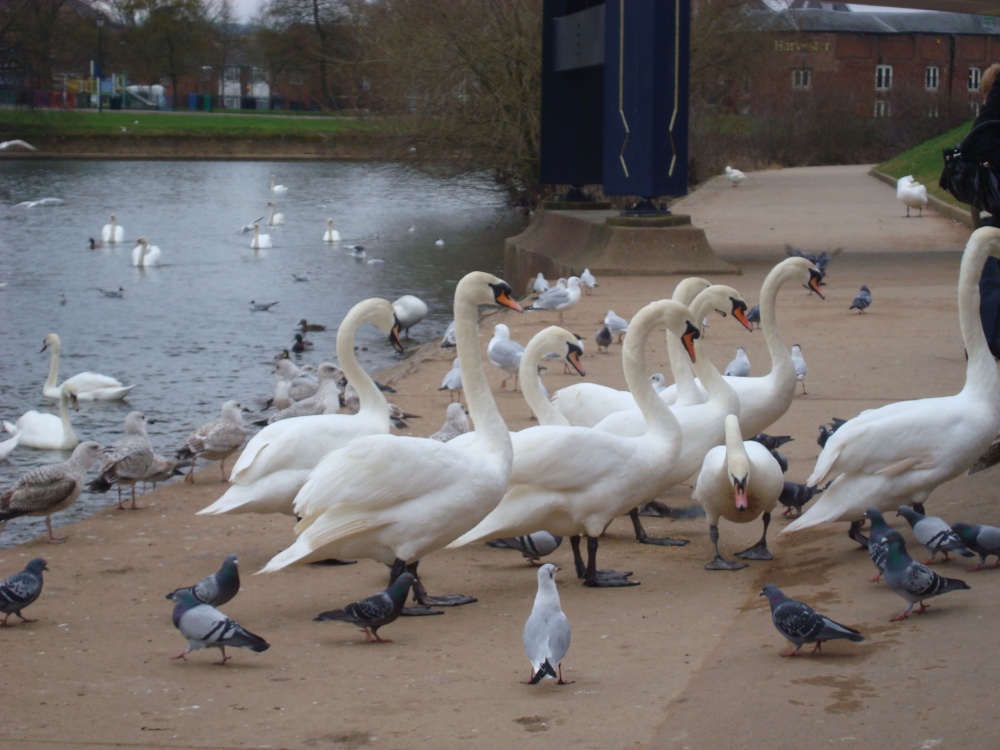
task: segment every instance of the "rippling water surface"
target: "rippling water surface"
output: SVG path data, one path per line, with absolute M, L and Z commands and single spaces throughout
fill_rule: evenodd
M 291 344 L 300 318 L 328 325 L 326 332 L 308 334 L 316 348 L 298 363 L 335 360 L 336 329 L 347 310 L 360 299 L 415 294 L 429 303 L 430 316 L 411 331 L 416 342 L 439 337 L 450 319 L 454 284 L 469 270 L 500 272 L 503 240 L 520 229 L 507 221 L 491 230 L 503 213 L 502 203 L 486 182 L 444 183 L 397 168 L 338 163 L 210 162 L 2 162 L 0 169 L 0 329 L 0 418 L 12 421 L 31 408 L 58 414 L 58 404 L 42 398 L 41 389 L 49 368 L 49 352 L 39 353 L 46 333 L 57 332 L 62 340 L 60 380 L 89 369 L 138 385 L 125 402 L 84 404 L 71 417 L 77 437 L 109 445 L 123 434 L 124 417 L 130 410 L 142 410 L 152 421 L 147 430 L 157 451 L 170 457 L 194 427 L 218 416 L 221 404 L 232 397 L 257 410 L 273 389 L 273 357 Z M 8 486 L 29 468 L 65 459 L 69 454 L 18 447 L 0 467 L 0 486 Z M 273 249 L 254 251 L 237 229 L 266 213 L 269 199 L 286 218 L 282 226 L 261 228 L 272 236 Z M 368 325 L 358 333 L 362 364 L 373 371 L 397 360 L 377 328 Z M 0 537 L 0 549 L 44 532 L 43 518 L 13 519 Z M 84 494 L 74 507 L 54 517 L 57 526 L 115 501 L 115 490 L 106 495 Z M 131 266 L 131 251 L 140 235 L 162 249 L 160 266 L 143 270 Z M 332 216 L 345 244 L 361 244 L 377 264 L 355 259 L 345 248 L 322 242 L 326 218 Z M 98 238 L 111 212 L 125 231 L 126 242 L 91 251 L 87 238 Z M 25 207 L 17 203 L 49 197 L 63 199 L 64 205 Z M 249 300 L 280 302 L 270 312 L 250 312 Z M 287 194 L 270 197 L 270 175 L 289 188 Z M 126 289 L 122 299 L 106 299 L 97 289 Z M 293 274 L 308 275 L 309 282 L 295 282 Z

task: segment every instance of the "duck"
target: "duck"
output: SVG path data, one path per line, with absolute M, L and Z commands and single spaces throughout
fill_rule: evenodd
M 270 235 L 268 234 L 260 234 L 259 224 L 254 224 L 253 235 L 250 246 L 251 249 L 269 249 L 273 247 Z
M 403 295 L 394 301 L 392 304 L 395 311 L 396 317 L 399 322 L 405 338 L 410 339 L 409 332 L 411 327 L 417 324 L 425 318 L 428 313 L 429 309 L 426 303 L 421 299 L 413 295 Z
M 301 353 L 312 349 L 314 347 L 314 343 L 304 338 L 301 333 L 296 333 L 294 336 L 294 342 L 292 346 L 292 351 L 296 353 Z
M 19 417 L 14 424 L 4 421 L 4 427 L 9 433 L 19 436 L 19 446 L 43 450 L 73 450 L 79 443 L 71 423 L 69 413 L 69 406 L 78 411 L 79 407 L 76 386 L 72 383 L 64 383 L 60 390 L 59 416 L 34 410 L 30 410 Z
M 827 486 L 817 502 L 781 532 L 792 533 L 823 523 L 847 521 L 851 524 L 847 534 L 861 545 L 868 546 L 861 529 L 864 513 L 870 506 L 884 512 L 908 503 L 923 513 L 923 505 L 936 487 L 966 471 L 990 445 L 1000 429 L 1000 379 L 980 322 L 978 282 L 987 257 L 1000 257 L 1000 229 L 985 226 L 972 233 L 962 254 L 957 291 L 959 324 L 967 358 L 965 384 L 957 394 L 895 402 L 864 411 L 843 424 L 829 436 L 806 483 L 809 487 Z
M 300 564 L 331 557 L 373 559 L 391 566 L 390 582 L 406 571 L 415 574 L 414 598 L 423 606 L 466 604 L 476 599 L 462 595 L 430 597 L 417 570 L 420 561 L 477 524 L 498 504 L 507 486 L 513 458 L 510 435 L 489 388 L 479 347 L 478 314 L 479 305 L 500 305 L 521 312 L 508 283 L 491 274 L 473 270 L 459 281 L 454 295 L 457 347 L 469 413 L 475 428 L 472 440 L 460 444 L 399 435 L 370 435 L 356 439 L 323 458 L 295 499 L 295 512 L 301 519 L 296 527 L 297 541 L 266 563 L 261 572 L 275 572 L 293 564 Z
M 284 213 L 276 212 L 276 205 L 272 202 L 268 202 L 267 206 L 268 208 L 268 212 L 266 222 L 267 226 L 274 226 L 283 225 L 285 221 Z
M 101 249 L 105 247 L 105 243 L 101 241 L 96 240 L 92 237 L 88 239 L 89 245 L 89 249 L 93 250 L 97 249 Z
M 334 228 L 334 218 L 326 218 L 326 229 L 324 234 L 323 241 L 332 243 L 341 241 L 341 236 L 338 230 Z
M 338 361 L 343 372 L 359 394 L 360 408 L 357 414 L 328 414 L 289 418 L 267 425 L 249 441 L 230 472 L 230 488 L 217 501 L 197 512 L 202 515 L 255 512 L 294 515 L 293 501 L 311 472 L 325 455 L 358 437 L 373 434 L 388 434 L 390 430 L 389 408 L 384 395 L 358 361 L 354 348 L 356 332 L 364 323 L 371 323 L 385 332 L 396 351 L 402 352 L 398 324 L 391 303 L 379 298 L 369 298 L 354 305 L 340 324 L 336 344 Z
M 102 239 L 104 243 L 119 243 L 124 242 L 124 231 L 123 227 L 117 224 L 116 215 L 110 214 L 109 223 L 105 225 L 102 230 Z
M 282 184 L 276 184 L 276 179 L 274 175 L 271 175 L 270 180 L 270 192 L 275 195 L 282 194 L 287 194 L 288 190 L 288 187 Z
M 126 386 L 113 377 L 90 371 L 81 372 L 69 378 L 61 384 L 57 386 L 60 364 L 61 338 L 53 332 L 46 335 L 41 351 L 50 350 L 50 365 L 48 375 L 42 390 L 44 397 L 53 400 L 60 400 L 62 386 L 68 383 L 73 383 L 78 401 L 115 401 L 124 399 L 136 386 L 136 384 Z
M 477 525 L 448 544 L 449 549 L 481 541 L 519 536 L 543 529 L 555 535 L 571 537 L 577 576 L 589 587 L 612 587 L 636 585 L 625 573 L 596 570 L 599 537 L 615 517 L 657 496 L 663 489 L 681 449 L 680 427 L 674 415 L 656 394 L 648 377 L 645 349 L 648 337 L 663 326 L 682 339 L 690 357 L 694 358 L 693 341 L 700 335 L 687 307 L 671 300 L 658 300 L 643 307 L 632 319 L 632 331 L 624 343 L 622 356 L 625 376 L 647 426 L 640 436 L 626 436 L 579 426 L 542 425 L 526 428 L 512 435 L 514 461 L 507 493 L 493 511 Z M 587 559 L 585 563 L 580 548 L 582 535 L 587 535 Z
M 772 512 L 783 489 L 784 479 L 780 466 L 769 450 L 756 441 L 743 440 L 738 415 L 730 413 L 725 418 L 725 444 L 713 448 L 705 455 L 692 497 L 705 511 L 714 553 L 714 559 L 705 565 L 706 570 L 737 570 L 747 567 L 746 563 L 727 560 L 719 554 L 718 543 L 719 537 L 718 522 L 721 517 L 733 523 L 749 523 L 761 517 L 763 524 L 763 535 L 756 545 L 735 554 L 742 559 L 771 560 L 772 556 L 767 547 L 766 538 Z
M 326 325 L 314 323 L 310 323 L 304 318 L 299 321 L 299 328 L 301 333 L 312 332 L 326 331 Z
M 926 186 L 915 181 L 912 175 L 907 175 L 900 178 L 897 182 L 897 189 L 896 193 L 897 197 L 906 207 L 906 217 L 910 218 L 910 208 L 916 208 L 919 212 L 918 216 L 922 217 L 922 209 L 928 202 Z
M 154 245 L 150 245 L 146 237 L 140 237 L 132 252 L 132 265 L 138 267 L 152 267 L 158 265 L 161 257 L 161 251 L 159 247 Z

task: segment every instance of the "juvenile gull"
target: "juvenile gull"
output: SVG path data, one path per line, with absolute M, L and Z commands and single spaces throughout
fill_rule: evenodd
M 446 410 L 446 416 L 445 421 L 441 428 L 436 432 L 430 435 L 430 439 L 447 442 L 455 437 L 466 433 L 470 431 L 471 427 L 464 406 L 460 403 L 454 402 L 449 404 Z
M 113 484 L 118 486 L 118 508 L 122 510 L 121 485 L 126 484 L 131 486 L 131 509 L 136 509 L 135 485 L 148 472 L 153 460 L 153 449 L 146 432 L 146 417 L 142 412 L 134 411 L 126 415 L 125 424 L 126 435 L 117 441 L 107 450 L 97 477 L 88 484 L 88 489 L 97 493 L 107 492 Z
M 222 405 L 220 418 L 202 425 L 192 432 L 177 453 L 179 459 L 190 459 L 191 465 L 185 478 L 185 482 L 194 482 L 194 474 L 195 462 L 199 456 L 211 460 L 220 460 L 221 480 L 225 481 L 224 461 L 242 446 L 246 436 L 242 415 L 242 407 L 236 400 L 229 400 Z

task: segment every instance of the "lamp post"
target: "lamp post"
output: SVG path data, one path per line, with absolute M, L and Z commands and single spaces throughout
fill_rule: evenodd
M 103 30 L 105 19 L 103 14 L 98 14 L 96 19 L 98 28 L 98 49 L 97 72 L 97 85 L 98 107 L 99 115 L 103 110 L 101 86 L 101 79 L 103 75 Z

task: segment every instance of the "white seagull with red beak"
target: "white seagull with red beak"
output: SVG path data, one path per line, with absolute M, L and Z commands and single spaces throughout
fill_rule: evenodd
M 692 496 L 706 512 L 715 558 L 704 567 L 709 570 L 738 570 L 748 566 L 744 563 L 724 559 L 718 551 L 718 522 L 720 517 L 736 523 L 747 523 L 763 517 L 764 529 L 760 541 L 752 547 L 734 554 L 742 559 L 771 560 L 772 556 L 767 547 L 766 536 L 771 514 L 783 489 L 783 474 L 777 461 L 763 445 L 754 441 L 743 441 L 738 417 L 732 413 L 725 417 L 726 442 L 724 446 L 717 446 L 706 454 Z

